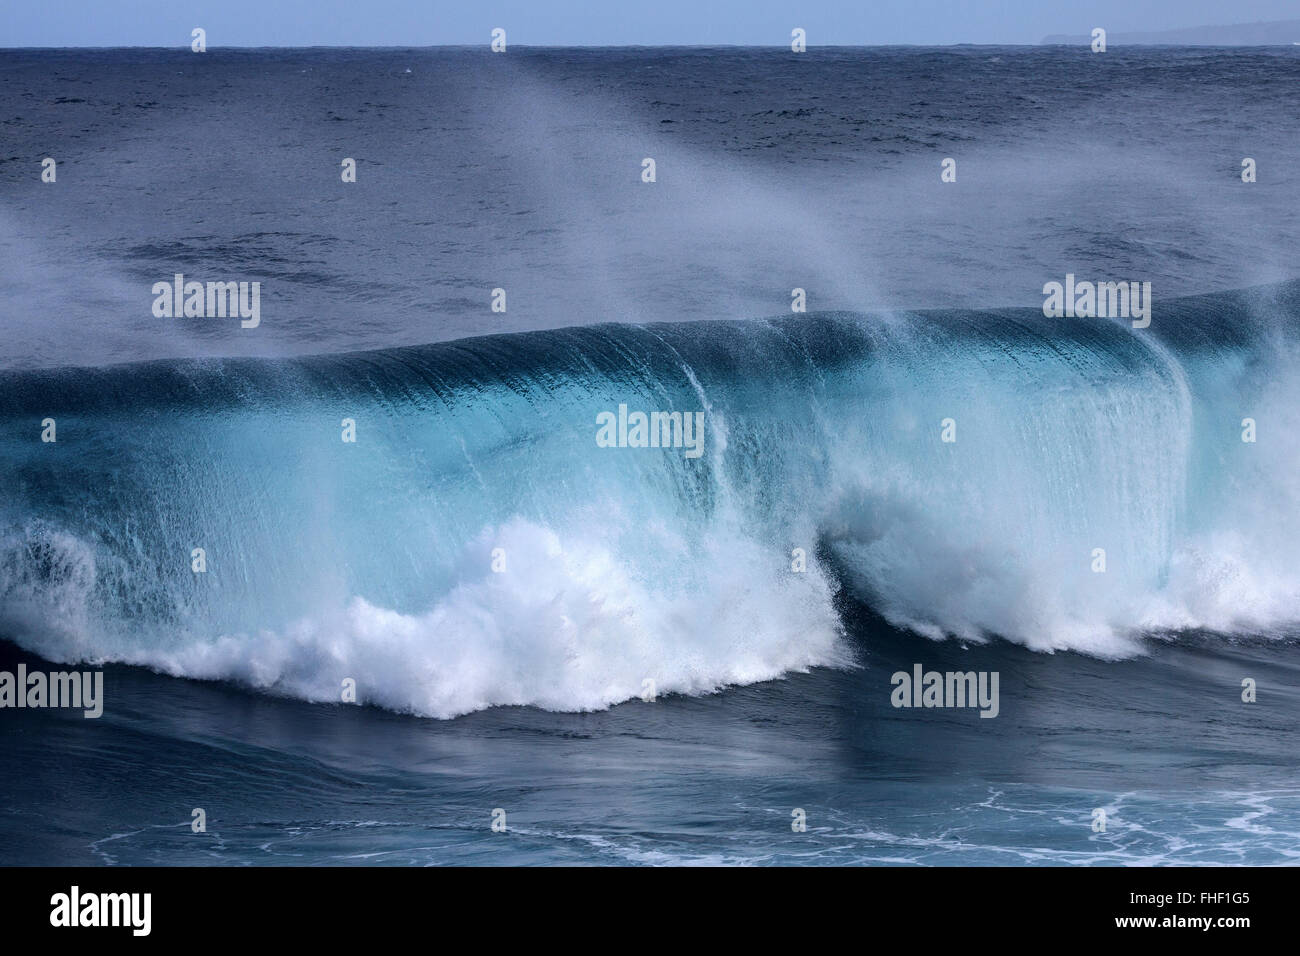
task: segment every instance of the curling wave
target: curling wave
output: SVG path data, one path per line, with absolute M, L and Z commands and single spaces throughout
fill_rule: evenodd
M 8 490 L 0 504 L 0 634 L 51 660 L 125 661 L 188 677 L 234 680 L 311 700 L 338 700 L 343 679 L 355 679 L 361 701 L 439 718 L 506 703 L 575 711 L 606 706 L 646 691 L 698 693 L 854 659 L 835 608 L 843 588 L 897 625 L 930 637 L 1006 638 L 1039 650 L 1072 649 L 1108 658 L 1137 653 L 1143 635 L 1193 629 L 1282 636 L 1300 620 L 1300 355 L 1300 283 L 1157 303 L 1149 330 L 1101 319 L 1045 319 L 1040 310 L 814 315 L 763 321 L 592 327 L 495 336 L 421 347 L 282 360 L 174 361 L 0 375 L 0 455 Z M 597 415 L 618 407 L 704 413 L 703 455 L 695 459 L 673 449 L 597 447 Z M 55 419 L 57 442 L 40 441 L 43 419 Z M 341 441 L 342 420 L 355 421 L 356 443 Z M 795 548 L 807 552 L 807 571 L 791 570 Z M 194 549 L 203 548 L 207 571 L 191 570 Z M 1250 418 L 1258 440 L 1241 440 Z

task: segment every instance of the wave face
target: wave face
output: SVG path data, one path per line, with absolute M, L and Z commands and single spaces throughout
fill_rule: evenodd
M 193 678 L 228 679 L 310 700 L 337 701 L 344 678 L 355 679 L 361 702 L 442 718 L 505 703 L 584 711 L 655 691 L 699 693 L 855 659 L 836 610 L 841 589 L 898 625 L 930 637 L 1006 638 L 1039 650 L 1072 649 L 1107 658 L 1137 653 L 1142 635 L 1191 629 L 1284 636 L 1300 621 L 1300 363 L 1300 282 L 1157 304 L 1149 330 L 1105 320 L 1045 319 L 1038 310 L 792 316 L 781 320 L 595 327 L 495 336 L 421 347 L 287 360 L 182 361 L 0 376 L 0 453 L 8 490 L 0 507 L 0 632 L 52 661 L 121 661 Z M 597 414 L 618 408 L 704 413 L 703 456 L 692 459 L 680 449 L 597 447 Z M 56 419 L 57 443 L 40 441 L 44 418 Z M 193 548 L 205 549 L 207 572 L 191 570 Z M 807 551 L 807 571 L 792 571 L 792 549 Z M 356 443 L 342 441 L 342 419 L 356 421 Z M 1257 442 L 1242 441 L 1244 418 L 1256 421 Z M 954 419 L 956 442 L 941 441 L 942 420 Z

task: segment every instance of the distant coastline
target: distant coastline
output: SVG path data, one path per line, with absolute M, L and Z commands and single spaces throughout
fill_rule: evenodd
M 1175 30 L 1144 32 L 1108 32 L 1107 41 L 1108 45 L 1173 45 L 1196 46 L 1282 46 L 1300 44 L 1300 19 L 1217 26 L 1200 26 Z M 1041 45 L 1087 45 L 1092 41 L 1088 33 L 1074 34 L 1055 34 L 1042 38 Z M 1107 27 L 1103 22 L 1095 26 Z

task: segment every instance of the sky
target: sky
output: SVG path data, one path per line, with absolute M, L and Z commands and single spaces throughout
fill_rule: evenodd
M 0 47 L 43 46 L 189 46 L 191 29 L 202 26 L 209 46 L 415 46 L 488 44 L 493 27 L 505 28 L 509 43 L 524 45 L 787 45 L 793 27 L 806 29 L 808 45 L 950 44 L 955 43 L 1036 43 L 1049 34 L 1087 34 L 1097 25 L 1117 33 L 1300 18 L 1300 2 L 1284 0 L 1100 0 L 808 0 L 802 3 L 767 0 L 316 0 L 4 0 L 0 7 Z

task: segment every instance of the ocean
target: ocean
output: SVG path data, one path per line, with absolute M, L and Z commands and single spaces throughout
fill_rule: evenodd
M 1300 49 L 1003 47 L 528 49 L 483 49 L 0 50 L 0 171 L 0 672 L 103 670 L 103 710 L 0 708 L 0 863 L 98 865 L 465 864 L 1294 865 L 1300 857 L 1300 272 L 1300 124 L 1294 108 Z M 1149 316 L 1045 315 L 1046 284 L 1147 283 Z M 909 706 L 899 680 L 933 672 L 997 677 L 989 706 Z M 188 283 L 259 283 L 258 314 L 175 315 Z M 637 447 L 637 414 L 649 419 L 655 447 Z

